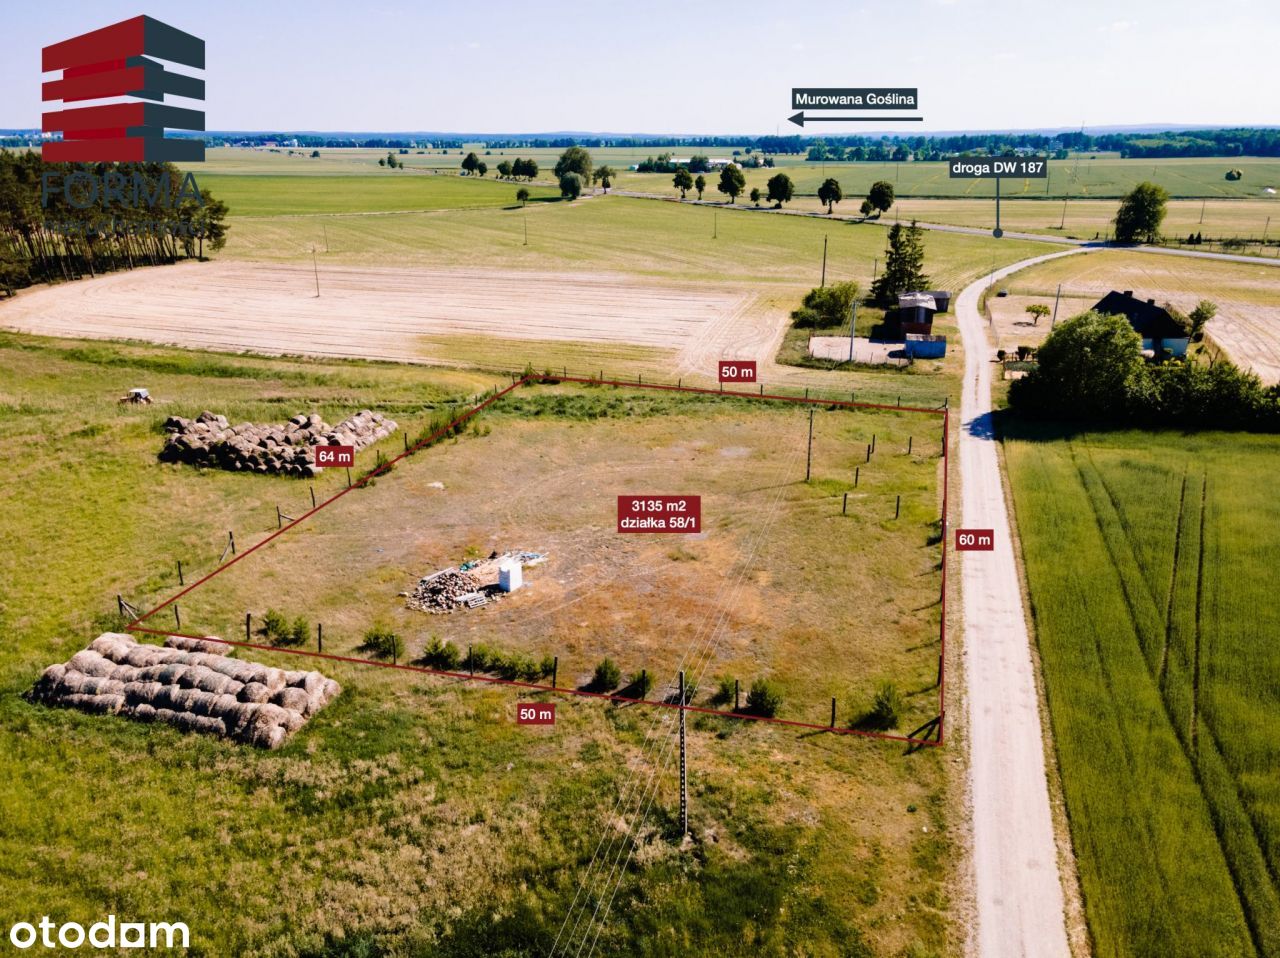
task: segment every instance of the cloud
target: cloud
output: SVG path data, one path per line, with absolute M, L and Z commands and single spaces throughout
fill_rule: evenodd
M 1124 19 L 1114 21 L 1107 25 L 1103 25 L 1098 28 L 1099 32 L 1120 33 L 1125 32 L 1137 26 L 1137 22 L 1133 20 Z

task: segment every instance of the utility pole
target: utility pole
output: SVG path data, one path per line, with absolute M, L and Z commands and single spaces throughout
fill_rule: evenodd
M 1205 209 L 1206 200 L 1202 198 L 1202 208 L 1200 216 L 1199 223 L 1201 225 L 1203 224 Z
M 824 234 L 824 244 L 822 264 L 821 281 L 820 286 L 824 288 L 825 286 L 825 277 L 827 260 L 828 242 L 828 236 Z
M 1064 199 L 1062 217 L 1060 224 L 1060 230 L 1065 229 L 1065 220 L 1067 208 L 1067 200 L 1065 197 Z
M 327 254 L 329 251 L 329 245 L 327 237 L 327 224 L 322 223 L 322 227 L 324 234 L 324 240 Z
M 688 834 L 687 768 L 686 737 L 686 716 L 685 707 L 686 692 L 685 673 L 682 669 L 679 674 L 679 697 L 680 701 L 679 718 L 680 778 L 680 816 L 682 841 Z
M 808 436 L 808 445 L 806 471 L 806 482 L 810 481 L 811 473 L 812 446 L 813 436 L 814 409 L 810 409 Z
M 852 362 L 854 358 L 854 344 L 856 325 L 856 301 L 851 304 L 851 322 L 850 339 L 849 362 Z
M 523 245 L 528 246 L 527 216 L 526 216 L 522 217 L 523 221 L 524 233 L 524 240 Z
M 311 250 L 313 255 L 313 268 L 315 276 L 316 290 L 316 298 L 320 298 L 320 289 L 318 275 L 318 265 L 316 259 L 316 251 L 314 245 L 313 245 Z
M 1059 283 L 1055 297 L 1055 302 L 1053 312 L 1051 319 L 1051 330 L 1056 324 L 1056 316 L 1058 309 L 1060 299 L 1061 287 L 1061 283 Z
M 718 239 L 718 210 L 713 209 L 713 239 Z

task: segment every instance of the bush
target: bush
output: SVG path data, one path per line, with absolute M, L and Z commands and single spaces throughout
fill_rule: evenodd
M 385 624 L 376 623 L 365 632 L 360 650 L 376 658 L 398 660 L 403 658 L 404 652 L 403 640 Z
M 841 326 L 850 317 L 853 304 L 857 298 L 860 288 L 856 282 L 846 281 L 812 289 L 804 298 L 802 308 L 792 312 L 794 325 L 801 328 L 808 326 L 823 327 Z
M 420 662 L 432 668 L 445 671 L 456 671 L 460 663 L 461 655 L 457 647 L 446 641 L 442 641 L 437 635 L 432 635 L 425 648 Z
M 258 632 L 273 644 L 280 644 L 289 638 L 289 624 L 285 616 L 276 609 L 271 608 L 263 615 L 263 623 Z
M 554 656 L 548 654 L 543 656 L 538 665 L 538 678 L 549 678 L 556 672 L 556 664 Z
M 877 688 L 871 708 L 867 714 L 865 724 L 873 729 L 886 730 L 897 727 L 902 709 L 901 697 L 895 685 L 888 681 L 882 681 Z
M 735 693 L 736 684 L 734 678 L 727 676 L 723 676 L 718 681 L 716 690 L 711 699 L 712 704 L 719 705 L 726 705 L 733 702 Z
M 765 679 L 757 679 L 752 684 L 747 696 L 746 704 L 748 712 L 766 717 L 775 717 L 782 704 L 782 696 L 780 690 L 771 682 Z
M 644 698 L 651 692 L 654 682 L 652 675 L 645 670 L 642 670 L 633 674 L 627 688 L 627 693 L 633 697 Z
M 596 667 L 593 674 L 592 687 L 601 690 L 612 690 L 617 688 L 621 681 L 621 670 L 610 658 L 604 658 Z
M 471 671 L 482 672 L 493 671 L 498 663 L 502 661 L 503 657 L 501 653 L 482 643 L 471 647 L 468 654 L 462 662 L 463 667 Z
M 1225 175 L 1225 179 L 1229 181 L 1237 181 L 1243 179 L 1243 171 L 1238 168 L 1231 168 Z
M 310 625 L 304 617 L 298 616 L 289 626 L 285 634 L 275 640 L 276 645 L 301 646 L 307 642 L 311 633 Z

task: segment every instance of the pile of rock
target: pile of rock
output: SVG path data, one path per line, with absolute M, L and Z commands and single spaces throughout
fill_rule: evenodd
M 172 416 L 165 421 L 166 441 L 160 456 L 161 461 L 213 466 L 231 470 L 306 476 L 317 475 L 312 447 L 319 445 L 353 446 L 357 450 L 387 437 L 398 428 L 396 422 L 369 410 L 362 410 L 332 428 L 316 414 L 297 414 L 284 424 L 265 424 L 243 423 L 232 426 L 224 416 L 205 411 L 194 419 Z
M 341 692 L 339 684 L 317 672 L 288 671 L 234 659 L 218 651 L 229 647 L 212 641 L 169 638 L 166 647 L 139 644 L 131 635 L 106 632 L 64 664 L 55 664 L 46 669 L 30 694 L 34 700 L 95 713 L 120 715 L 142 721 L 163 721 L 181 729 L 218 735 L 269 749 L 278 748 L 311 717 Z
M 426 577 L 419 581 L 408 595 L 406 605 L 412 609 L 435 613 L 450 612 L 465 605 L 467 596 L 473 595 L 481 589 L 481 583 L 474 575 L 454 569 L 448 569 Z

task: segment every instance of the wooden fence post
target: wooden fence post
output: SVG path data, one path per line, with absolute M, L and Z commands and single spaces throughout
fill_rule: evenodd
M 558 656 L 554 656 L 553 659 L 552 686 L 553 689 L 557 687 L 558 677 Z
M 834 729 L 836 724 L 836 713 L 837 711 L 836 698 L 832 696 L 831 703 L 831 712 L 830 727 Z
M 176 602 L 173 607 L 175 622 L 175 627 L 181 630 L 181 622 L 179 608 Z
M 179 581 L 180 586 L 185 585 L 183 572 L 182 561 L 177 559 L 177 570 Z
M 847 511 L 848 493 L 846 492 L 843 497 L 842 511 L 842 515 L 846 515 Z
M 739 693 L 740 689 L 739 684 L 739 680 L 735 678 L 734 683 L 734 710 L 735 712 L 739 710 Z
M 251 642 L 251 613 L 247 611 L 245 615 L 245 638 L 246 642 Z
M 313 511 L 316 507 L 316 499 L 315 497 L 314 486 L 310 484 L 309 488 Z
M 901 496 L 899 493 L 896 498 L 895 513 L 895 519 L 899 519 L 900 514 Z
M 860 466 L 855 468 L 855 473 L 854 486 L 855 488 L 859 485 L 860 472 Z

